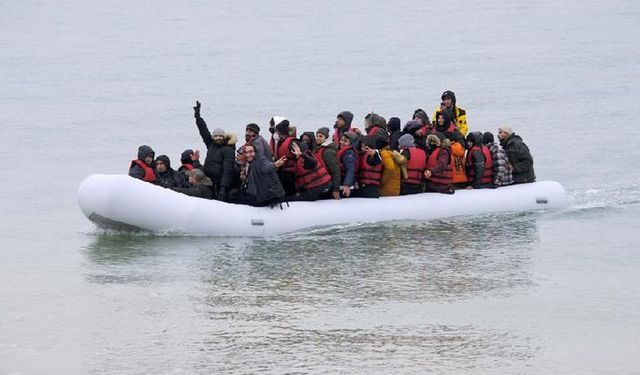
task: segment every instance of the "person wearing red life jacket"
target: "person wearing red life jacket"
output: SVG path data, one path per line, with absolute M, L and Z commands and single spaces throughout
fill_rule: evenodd
M 314 201 L 326 197 L 332 189 L 332 179 L 330 174 L 323 163 L 315 158 L 309 148 L 307 143 L 300 141 L 294 141 L 291 145 L 292 152 L 295 158 L 296 164 L 295 172 L 296 176 L 295 184 L 296 186 L 296 192 L 295 196 L 289 198 L 290 201 Z
M 186 149 L 181 155 L 181 165 L 178 170 L 178 171 L 184 175 L 185 172 L 191 170 L 198 168 L 198 169 L 202 169 L 202 165 L 199 160 L 200 152 L 198 150 Z
M 332 141 L 335 146 L 339 149 L 341 147 L 340 142 L 343 135 L 348 132 L 353 130 L 351 128 L 354 115 L 349 111 L 342 111 L 337 115 L 334 126 L 334 132 L 332 136 Z
M 154 163 L 155 153 L 151 147 L 147 145 L 141 145 L 138 149 L 138 154 L 137 159 L 131 161 L 129 171 L 129 176 L 149 182 L 155 183 L 156 179 L 154 168 Z
M 329 172 L 332 178 L 332 189 L 330 193 L 326 198 L 340 199 L 340 192 L 341 176 L 340 167 L 336 156 L 337 148 L 329 137 L 330 131 L 328 127 L 322 127 L 317 130 L 315 136 L 316 148 L 314 155 L 317 161 L 323 163 Z
M 377 114 L 372 112 L 365 116 L 365 127 L 366 135 L 370 137 L 382 137 L 389 140 L 389 135 L 386 129 L 387 123 L 385 118 Z
M 278 168 L 278 176 L 287 196 L 292 196 L 296 194 L 295 183 L 295 173 L 296 161 L 291 149 L 291 143 L 296 139 L 290 135 L 290 125 L 289 120 L 285 119 L 276 124 L 276 131 L 273 137 L 274 142 L 272 150 L 274 159 L 278 160 L 284 157 L 285 163 Z
M 383 170 L 382 159 L 380 154 L 376 147 L 375 141 L 378 137 L 365 136 L 361 139 L 358 165 L 356 197 L 365 198 L 380 198 L 380 188 Z
M 340 194 L 341 198 L 345 198 L 350 197 L 355 188 L 358 169 L 358 154 L 355 147 L 355 144 L 357 140 L 357 134 L 353 132 L 347 132 L 340 138 L 340 149 L 337 151 L 336 156 L 340 169 L 341 173 Z
M 401 181 L 400 195 L 406 195 L 422 193 L 423 189 L 424 172 L 426 168 L 427 157 L 425 151 L 415 146 L 414 139 L 411 134 L 405 134 L 399 138 L 399 148 L 406 161 L 404 167 L 406 171 L 406 178 L 404 175 Z
M 452 181 L 451 155 L 450 150 L 450 141 L 439 133 L 440 136 L 432 134 L 427 137 L 427 143 L 429 150 L 424 176 L 427 181 L 425 187 L 426 192 L 434 192 L 448 194 L 453 194 Z
M 493 162 L 489 148 L 483 145 L 482 133 L 478 132 L 471 132 L 466 136 L 467 144 L 466 172 L 469 184 L 468 189 L 490 188 L 494 188 L 493 179 Z

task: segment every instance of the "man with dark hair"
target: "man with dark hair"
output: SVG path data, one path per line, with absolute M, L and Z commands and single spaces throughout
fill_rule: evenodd
M 343 135 L 351 130 L 352 121 L 354 116 L 352 112 L 348 111 L 343 111 L 338 114 L 334 126 L 335 130 L 332 137 L 332 141 L 337 148 L 340 148 L 340 142 Z
M 156 183 L 160 186 L 167 188 L 180 187 L 188 187 L 188 184 L 185 178 L 178 171 L 174 170 L 171 166 L 169 157 L 165 155 L 161 155 L 157 157 L 155 165 L 155 171 L 157 178 Z
M 340 190 L 341 176 L 340 167 L 337 158 L 337 148 L 329 137 L 329 127 L 322 127 L 317 130 L 315 139 L 316 141 L 316 149 L 314 155 L 318 161 L 323 163 L 329 172 L 332 178 L 332 186 L 331 197 L 335 199 L 340 199 Z
M 252 144 L 246 144 L 243 153 L 247 162 L 246 168 L 241 176 L 242 182 L 241 190 L 239 195 L 235 200 L 236 203 L 247 204 L 254 206 L 265 206 L 279 203 L 285 196 L 285 192 L 281 184 L 277 174 L 276 169 L 285 163 L 286 158 L 283 157 L 274 162 L 269 159 L 264 155 L 260 155 L 256 153 L 256 147 Z
M 133 160 L 130 165 L 129 176 L 149 182 L 156 182 L 156 176 L 153 168 L 154 162 L 155 152 L 150 146 L 146 145 L 141 145 L 138 149 L 137 159 Z
M 451 111 L 454 123 L 462 135 L 466 135 L 468 131 L 468 128 L 466 111 L 456 105 L 456 97 L 453 91 L 448 90 L 442 93 L 441 99 L 442 101 L 440 105 L 434 112 L 432 118 L 436 119 L 436 113 L 447 109 Z

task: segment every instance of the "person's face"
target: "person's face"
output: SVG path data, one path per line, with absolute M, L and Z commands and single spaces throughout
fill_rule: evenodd
M 340 143 L 341 147 L 346 147 L 351 145 L 350 139 L 345 136 L 343 136 L 342 138 L 341 136 Z
M 162 160 L 156 162 L 156 170 L 161 173 L 163 173 L 167 171 L 167 166 Z
M 301 138 L 301 141 L 305 143 L 310 146 L 311 146 L 313 141 L 312 140 L 309 136 L 305 135 L 304 134 Z
M 344 128 L 346 125 L 346 121 L 341 117 L 337 117 L 335 124 L 337 128 Z
M 245 156 L 247 161 L 250 162 L 254 160 L 255 158 L 255 149 L 252 147 L 246 147 L 244 153 L 243 153 Z
M 321 145 L 325 142 L 326 138 L 322 133 L 317 133 L 315 137 L 316 143 L 317 145 Z
M 224 141 L 225 137 L 222 135 L 217 135 L 213 136 L 213 139 L 216 144 L 222 144 Z
M 437 120 L 437 122 L 440 127 L 444 126 L 444 116 L 442 115 L 438 115 Z
M 507 138 L 509 134 L 499 129 L 497 133 L 499 140 L 501 140 L 501 141 Z
M 245 141 L 248 142 L 256 138 L 257 138 L 257 133 L 249 129 L 247 129 L 245 133 Z
M 148 154 L 150 155 L 145 156 L 144 160 L 143 160 L 145 164 L 150 165 L 148 166 L 152 165 L 154 157 L 152 154 Z
M 448 108 L 449 106 L 450 108 L 453 102 L 452 98 L 448 97 L 445 97 L 443 100 L 444 105 Z

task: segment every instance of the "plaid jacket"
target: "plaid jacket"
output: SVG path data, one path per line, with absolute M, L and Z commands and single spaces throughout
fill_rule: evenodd
M 507 155 L 503 148 L 498 142 L 494 142 L 489 146 L 491 153 L 493 161 L 494 167 L 494 184 L 497 186 L 502 186 L 509 185 L 513 183 L 513 178 L 511 169 L 509 168 Z

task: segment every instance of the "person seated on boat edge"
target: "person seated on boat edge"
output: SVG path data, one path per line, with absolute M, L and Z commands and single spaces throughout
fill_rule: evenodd
M 493 162 L 490 151 L 487 146 L 483 146 L 482 133 L 478 132 L 471 132 L 467 134 L 466 140 L 467 144 L 466 171 L 469 185 L 467 189 L 494 188 L 493 181 Z
M 348 111 L 341 111 L 337 116 L 334 125 L 334 132 L 332 136 L 332 141 L 336 147 L 336 148 L 341 149 L 341 139 L 344 134 L 351 131 L 355 133 L 359 133 L 359 129 L 355 128 L 352 128 L 352 122 L 354 116 L 352 112 Z
M 490 132 L 485 132 L 483 135 L 483 145 L 489 148 L 493 162 L 493 173 L 494 179 L 493 184 L 497 187 L 509 185 L 513 183 L 513 178 L 511 170 L 508 165 L 508 158 L 500 143 L 494 141 L 494 135 Z
M 180 173 L 172 168 L 171 169 L 170 158 L 166 155 L 161 155 L 156 158 L 155 167 L 156 180 L 156 184 L 165 188 L 180 187 L 189 187 L 188 183 L 184 176 Z
M 353 132 L 345 132 L 340 139 L 340 149 L 337 151 L 336 156 L 340 169 L 341 173 L 340 194 L 341 198 L 346 198 L 350 197 L 352 192 L 355 188 L 359 164 L 359 157 L 355 145 L 357 141 L 357 134 Z
M 358 158 L 357 186 L 353 196 L 361 198 L 379 198 L 383 167 L 382 163 L 382 159 L 379 152 L 376 148 L 375 141 L 377 137 L 365 136 L 360 139 L 360 152 Z
M 199 150 L 186 149 L 188 150 L 183 151 L 181 155 L 181 161 L 182 165 L 179 167 L 178 171 L 186 177 L 184 174 L 186 171 L 196 169 L 194 168 L 202 169 L 203 167 L 199 160 L 200 154 Z
M 324 198 L 340 199 L 340 191 L 341 177 L 340 166 L 336 156 L 337 148 L 329 137 L 330 131 L 328 127 L 322 127 L 317 130 L 315 139 L 316 143 L 316 150 L 314 153 L 316 160 L 323 163 L 329 172 L 332 178 L 332 189 L 329 195 Z
M 213 184 L 212 182 L 201 169 L 195 169 L 184 172 L 188 178 L 189 187 L 172 187 L 171 190 L 184 194 L 195 197 L 207 199 L 214 199 L 215 195 Z
M 278 176 L 287 196 L 291 196 L 295 195 L 295 167 L 296 161 L 291 149 L 291 144 L 296 138 L 290 135 L 290 125 L 289 120 L 285 119 L 276 124 L 276 131 L 273 137 L 274 141 L 272 151 L 274 159 L 277 160 L 284 158 L 284 163 L 277 168 L 277 172 Z
M 375 139 L 375 147 L 378 151 L 382 162 L 382 171 L 379 190 L 379 194 L 381 197 L 388 196 L 396 196 L 400 195 L 401 183 L 401 165 L 406 162 L 405 158 L 397 151 L 391 149 L 385 136 L 378 136 L 373 139 Z
M 457 128 L 464 137 L 468 131 L 467 116 L 466 111 L 456 105 L 456 97 L 454 91 L 446 90 L 441 96 L 441 100 L 440 106 L 435 109 L 432 118 L 436 118 L 436 112 L 441 111 L 445 109 L 449 109 L 452 114 L 453 120 Z
M 207 149 L 207 153 L 204 164 L 204 169 L 205 175 L 211 179 L 216 196 L 219 200 L 226 200 L 235 178 L 238 173 L 236 168 L 235 157 L 235 142 L 231 146 L 229 143 L 230 139 L 222 128 L 216 128 L 210 133 L 206 123 L 200 114 L 201 104 L 198 100 L 194 108 L 194 115 L 200 135 Z
M 156 181 L 156 177 L 154 169 L 154 162 L 155 152 L 150 146 L 146 145 L 141 145 L 138 149 L 137 159 L 131 161 L 129 170 L 128 174 L 132 177 L 145 181 L 154 183 Z
M 466 170 L 466 142 L 460 133 L 456 131 L 456 134 L 460 136 L 461 140 L 456 136 L 452 136 L 445 132 L 444 136 L 451 142 L 450 148 L 451 154 L 452 183 L 454 190 L 459 189 L 465 189 L 469 185 Z
M 276 170 L 286 162 L 286 157 L 282 157 L 274 162 L 268 159 L 266 155 L 258 155 L 254 144 L 246 144 L 243 153 L 247 162 L 246 168 L 243 174 L 241 175 L 242 185 L 239 193 L 230 199 L 231 203 L 246 204 L 254 206 L 266 206 L 280 203 L 285 197 L 285 192 L 279 179 Z
M 399 148 L 401 153 L 405 160 L 405 163 L 401 165 L 401 169 L 404 169 L 401 180 L 400 195 L 405 195 L 416 194 L 424 192 L 424 186 L 423 181 L 427 158 L 425 151 L 415 146 L 414 139 L 411 134 L 403 134 L 399 140 Z
M 291 197 L 287 197 L 287 201 L 314 201 L 326 197 L 332 189 L 332 177 L 322 161 L 320 161 L 315 158 L 305 142 L 298 141 L 291 143 L 292 149 L 296 162 L 296 167 L 295 171 L 296 175 L 296 194 Z
M 527 146 L 519 135 L 515 134 L 510 126 L 504 125 L 498 129 L 498 136 L 500 143 L 507 155 L 512 172 L 514 184 L 533 182 L 535 182 L 536 179 L 534 171 L 534 165 L 533 158 Z
M 390 117 L 388 121 L 387 126 L 389 134 L 389 145 L 392 150 L 398 150 L 398 140 L 402 134 L 401 127 L 401 120 L 397 117 Z
M 389 135 L 386 129 L 387 125 L 386 119 L 384 117 L 373 112 L 371 112 L 365 116 L 364 123 L 366 134 L 368 136 L 374 137 L 381 136 L 388 139 Z
M 434 192 L 448 194 L 453 194 L 452 181 L 451 156 L 450 149 L 450 141 L 440 133 L 437 135 L 433 134 L 427 135 L 427 142 L 429 149 L 426 168 L 424 174 L 426 180 L 425 189 L 426 192 Z

